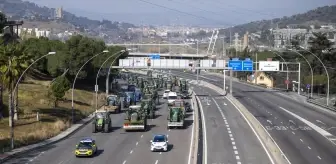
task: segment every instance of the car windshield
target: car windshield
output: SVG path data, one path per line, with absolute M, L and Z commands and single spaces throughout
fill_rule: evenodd
M 91 148 L 92 146 L 92 142 L 81 142 L 78 144 L 78 148 Z
M 169 96 L 168 99 L 177 99 L 177 96 Z
M 116 96 L 110 96 L 107 98 L 109 102 L 113 102 L 116 101 L 117 97 L 116 99 Z
M 128 97 L 132 97 L 133 96 L 133 92 L 125 92 Z
M 155 136 L 153 140 L 153 142 L 165 142 L 165 137 L 162 135 L 158 136 Z

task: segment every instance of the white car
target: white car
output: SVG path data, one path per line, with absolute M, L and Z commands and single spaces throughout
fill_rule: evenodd
M 152 152 L 155 151 L 161 150 L 166 151 L 168 150 L 168 139 L 166 135 L 162 134 L 157 134 L 159 135 L 156 135 L 152 138 L 154 139 L 150 141 L 151 143 L 151 148 L 150 148 Z
M 166 99 L 168 96 L 169 92 L 172 92 L 169 90 L 165 90 L 163 94 L 163 99 Z

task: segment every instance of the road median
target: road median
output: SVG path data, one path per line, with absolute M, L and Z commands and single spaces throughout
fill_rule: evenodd
M 273 164 L 283 164 L 290 163 L 289 161 L 275 141 L 268 132 L 254 116 L 249 112 L 247 108 L 243 105 L 235 98 L 231 95 L 229 94 L 225 96 L 236 108 L 239 112 L 244 118 L 253 131 L 265 150 L 270 159 Z M 224 93 L 224 90 L 210 83 L 204 81 L 200 81 L 200 83 L 209 88 L 219 93 L 220 94 Z

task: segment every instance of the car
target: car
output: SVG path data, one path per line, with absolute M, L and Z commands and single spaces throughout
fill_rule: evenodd
M 151 142 L 151 146 L 150 149 L 152 152 L 157 151 L 161 151 L 159 150 L 163 151 L 162 150 L 166 152 L 168 149 L 168 137 L 166 135 L 162 134 L 157 134 L 159 135 L 154 135 L 153 139 L 149 142 Z
M 190 95 L 188 91 L 186 90 L 185 90 L 181 92 L 180 97 L 183 99 L 189 99 L 190 97 Z
M 90 157 L 96 154 L 97 153 L 97 149 L 98 149 L 96 145 L 95 140 L 91 138 L 83 138 L 85 139 L 81 139 L 79 143 L 76 145 L 75 154 L 76 157 L 84 156 L 85 157 Z
M 163 99 L 166 99 L 168 96 L 169 92 L 172 92 L 169 90 L 165 90 L 163 94 Z

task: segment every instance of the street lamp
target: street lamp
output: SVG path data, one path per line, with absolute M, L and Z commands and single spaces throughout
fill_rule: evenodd
M 311 72 L 311 97 L 313 97 L 313 83 L 314 85 L 313 79 L 314 73 L 312 67 L 310 63 L 306 57 L 300 53 L 294 50 L 290 49 L 289 50 L 296 53 L 302 57 L 306 61 L 310 68 Z
M 109 93 L 109 78 L 111 69 L 114 62 L 114 60 L 110 65 L 106 79 L 106 97 Z M 124 50 L 122 50 L 122 53 L 126 51 Z
M 93 56 L 84 63 L 80 68 L 76 74 L 75 78 L 73 82 L 72 91 L 72 105 L 71 103 L 72 109 L 72 124 L 76 123 L 75 122 L 74 115 L 74 89 L 76 80 L 80 72 L 85 65 L 94 58 L 102 54 L 110 52 L 108 50 L 104 50 L 104 51 Z
M 287 71 L 287 75 L 286 80 L 287 80 L 286 84 L 287 86 L 286 87 L 288 92 L 289 86 L 288 82 L 289 78 L 289 74 L 288 65 L 285 60 L 280 54 L 275 51 L 272 51 L 274 54 L 278 56 L 285 62 Z
M 10 102 L 11 100 L 11 110 L 10 108 L 11 114 L 11 119 L 10 117 L 12 125 L 11 126 L 11 133 L 10 131 L 11 139 L 11 149 L 14 149 L 14 111 L 13 104 L 14 106 L 13 101 L 13 97 L 12 95 Z M 31 63 L 22 73 L 20 77 L 18 79 L 13 90 L 14 92 L 18 86 L 18 85 L 22 78 L 25 74 L 28 69 L 34 64 L 40 60 L 50 55 L 53 55 L 57 53 L 55 52 L 50 52 L 47 54 L 42 56 L 36 60 Z
M 327 107 L 329 104 L 329 86 L 330 88 L 329 84 L 329 79 L 330 81 L 329 76 L 327 69 L 324 64 L 318 56 L 311 52 L 305 49 L 303 48 L 305 47 L 300 46 L 301 49 L 311 54 L 318 59 L 324 68 L 326 72 L 327 78 Z
M 101 65 L 97 73 L 96 78 L 95 90 L 96 94 L 96 110 L 98 110 L 98 79 L 100 71 L 106 62 L 111 58 L 118 54 L 120 54 L 112 61 L 111 65 L 115 62 L 116 58 L 117 60 L 121 54 L 125 52 L 125 50 L 121 50 L 121 51 L 115 53 L 107 58 Z M 110 72 L 110 69 L 109 70 Z

